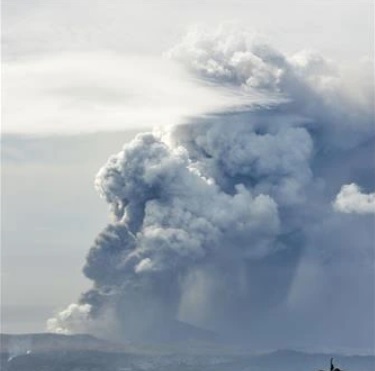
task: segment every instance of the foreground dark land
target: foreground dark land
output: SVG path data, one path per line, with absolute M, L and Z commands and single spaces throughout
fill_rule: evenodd
M 254 355 L 242 350 L 227 349 L 205 344 L 173 346 L 166 345 L 158 346 L 129 344 L 125 345 L 114 344 L 85 335 L 70 336 L 47 334 L 32 334 L 28 335 L 1 335 L 1 370 L 6 371 L 136 371 L 144 370 L 171 371 L 293 371 L 327 369 L 330 356 L 335 357 L 336 365 L 347 371 L 375 371 L 375 356 L 351 356 L 324 354 L 311 354 L 286 350 Z

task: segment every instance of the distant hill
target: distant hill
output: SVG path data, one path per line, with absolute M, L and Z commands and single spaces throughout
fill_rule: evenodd
M 125 346 L 99 339 L 93 336 L 85 334 L 67 335 L 48 333 L 37 333 L 35 334 L 24 334 L 18 335 L 0 334 L 0 351 L 10 353 L 25 353 L 28 351 L 36 352 L 63 351 L 91 350 L 110 351 L 119 351 L 121 352 L 125 350 Z
M 128 344 L 116 344 L 87 335 L 28 334 L 24 335 L 0 335 L 1 371 L 147 371 L 293 371 L 299 371 L 327 369 L 330 357 L 335 357 L 335 364 L 346 371 L 375 371 L 375 356 L 351 356 L 335 354 L 311 354 L 297 351 L 285 350 L 262 354 L 254 355 L 239 349 L 223 347 L 201 343 L 187 345 L 163 344 L 159 346 Z

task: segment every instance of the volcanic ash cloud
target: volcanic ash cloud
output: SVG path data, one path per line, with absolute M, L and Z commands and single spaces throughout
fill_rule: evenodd
M 226 32 L 221 29 L 214 32 L 192 31 L 182 42 L 167 53 L 168 57 L 183 64 L 192 75 L 204 82 L 244 96 L 258 97 L 262 103 L 192 119 L 188 123 L 149 133 L 140 134 L 117 154 L 112 156 L 96 176 L 95 187 L 110 206 L 114 220 L 98 236 L 89 252 L 83 272 L 93 283 L 92 289 L 82 294 L 78 304 L 73 304 L 48 322 L 49 330 L 67 333 L 82 331 L 124 340 L 139 339 L 171 333 L 184 322 L 228 336 L 253 337 L 252 328 L 266 319 L 268 314 L 288 302 L 298 268 L 311 244 L 312 228 L 334 214 L 331 203 L 345 179 L 326 170 L 357 149 L 373 134 L 373 112 L 366 99 L 356 100 L 343 90 L 343 80 L 336 66 L 319 55 L 305 52 L 292 56 L 286 56 L 270 47 L 252 42 L 246 33 Z

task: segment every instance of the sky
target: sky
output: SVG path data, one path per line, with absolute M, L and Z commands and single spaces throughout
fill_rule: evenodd
M 262 98 L 247 91 L 218 84 L 190 73 L 184 66 L 173 61 L 167 52 L 179 44 L 189 30 L 199 27 L 211 30 L 225 23 L 230 27 L 245 29 L 257 40 L 265 41 L 288 56 L 304 49 L 318 52 L 341 66 L 350 78 L 347 87 L 355 87 L 357 79 L 363 81 L 364 68 L 359 71 L 357 65 L 372 66 L 374 21 L 372 1 L 238 1 L 87 1 L 81 0 L 73 1 L 3 0 L 2 5 L 2 298 L 2 332 L 39 332 L 45 330 L 46 319 L 63 308 L 90 287 L 90 283 L 81 272 L 85 257 L 97 234 L 111 219 L 107 206 L 94 188 L 95 175 L 111 154 L 116 153 L 139 132 L 155 127 L 166 128 L 174 124 L 183 124 L 212 112 L 220 113 L 236 111 Z M 344 171 L 337 165 L 337 179 L 343 180 L 342 185 L 361 180 L 365 194 L 374 191 L 372 181 L 353 171 L 353 179 L 339 173 Z M 341 189 L 335 184 L 338 195 L 362 195 L 356 186 Z M 319 273 L 306 261 L 306 274 L 300 272 L 304 280 Z M 350 200 L 337 201 L 337 209 L 352 212 Z M 366 147 L 354 162 L 356 167 L 368 153 Z M 174 54 L 186 59 L 183 47 Z M 371 239 L 371 233 L 365 229 L 366 238 Z M 295 306 L 308 305 L 297 300 Z M 372 89 L 371 79 L 364 83 Z M 330 221 L 336 229 L 337 219 Z M 294 287 L 295 292 L 305 289 L 301 288 Z
M 113 146 L 119 147 L 134 136 L 133 132 L 117 133 L 103 134 L 100 138 L 96 135 L 58 136 L 34 138 L 13 136 L 5 138 L 2 145 L 2 303 L 3 307 L 2 332 L 40 332 L 44 330 L 46 318 L 66 302 L 72 296 L 76 296 L 87 284 L 81 272 L 82 264 L 88 248 L 92 242 L 95 231 L 108 221 L 107 207 L 97 195 L 93 186 L 94 174 L 112 152 Z
M 315 50 L 335 59 L 356 62 L 358 58 L 367 58 L 373 55 L 373 10 L 371 1 L 238 1 L 159 1 L 155 2 L 145 1 L 53 1 L 21 0 L 9 1 L 5 0 L 2 5 L 3 88 L 8 93 L 3 96 L 3 133 L 46 133 L 91 132 L 99 130 L 121 130 L 176 123 L 184 117 L 235 104 L 233 98 L 217 89 L 213 90 L 186 78 L 184 71 L 161 60 L 162 54 L 178 43 L 188 29 L 196 25 L 215 27 L 224 22 L 231 22 L 247 29 L 259 38 L 269 40 L 272 45 L 286 53 L 293 53 L 303 49 Z

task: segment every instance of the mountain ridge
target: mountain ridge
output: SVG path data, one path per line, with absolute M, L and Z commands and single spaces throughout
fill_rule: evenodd
M 373 371 L 375 367 L 375 355 L 348 355 L 325 353 L 310 353 L 297 350 L 283 349 L 259 353 L 253 353 L 243 347 L 226 347 L 218 345 L 199 343 L 175 346 L 175 344 L 165 345 L 151 345 L 128 343 L 120 344 L 97 338 L 87 334 L 68 335 L 47 333 L 35 334 L 0 334 L 1 370 L 8 371 L 104 371 L 147 371 L 250 371 L 293 371 L 326 369 L 330 358 L 335 357 L 335 364 L 347 371 Z

